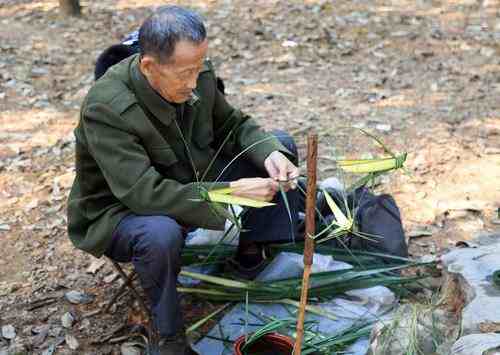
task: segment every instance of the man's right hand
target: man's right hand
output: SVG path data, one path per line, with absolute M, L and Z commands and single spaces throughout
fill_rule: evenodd
M 278 182 L 273 180 L 272 178 L 243 178 L 229 183 L 231 188 L 235 189 L 233 190 L 232 195 L 248 198 L 261 201 L 271 201 L 274 197 L 279 188 Z

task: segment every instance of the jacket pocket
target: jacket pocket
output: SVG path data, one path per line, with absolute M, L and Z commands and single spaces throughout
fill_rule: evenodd
M 170 166 L 178 162 L 177 156 L 171 148 L 166 146 L 160 147 L 154 147 L 150 149 L 150 158 L 153 165 L 157 165 L 156 164 L 164 166 Z

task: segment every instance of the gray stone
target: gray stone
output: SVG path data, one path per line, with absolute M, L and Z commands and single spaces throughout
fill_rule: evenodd
M 17 81 L 14 79 L 12 79 L 8 81 L 3 85 L 7 88 L 15 88 L 17 85 Z
M 63 327 L 68 329 L 72 327 L 74 320 L 74 318 L 72 314 L 68 312 L 61 316 L 61 323 Z
M 467 335 L 480 332 L 480 327 L 481 323 L 490 322 L 500 322 L 500 288 L 492 283 L 492 275 L 495 271 L 500 269 L 500 244 L 497 239 L 482 237 L 476 241 L 479 246 L 475 248 L 463 248 L 451 251 L 442 257 L 443 265 L 451 279 L 455 279 L 459 286 L 464 299 L 465 306 L 462 312 L 462 334 Z M 490 243 L 485 245 L 486 238 Z
M 482 47 L 480 51 L 480 54 L 486 57 L 492 57 L 496 54 L 496 50 L 494 48 L 488 47 Z
M 129 342 L 127 343 L 123 343 L 120 348 L 121 352 L 122 355 L 141 355 L 142 352 L 141 351 L 139 345 L 141 344 Z
M 392 130 L 392 126 L 389 124 L 384 124 L 380 123 L 375 126 L 375 129 L 382 132 L 390 132 Z
M 462 337 L 456 341 L 453 345 L 451 350 L 450 355 L 492 355 L 500 353 L 500 334 L 492 333 L 486 333 L 484 334 L 472 334 Z
M 375 324 L 370 337 L 370 346 L 367 354 L 372 355 L 398 355 L 410 353 L 428 354 L 432 354 L 436 353 L 437 347 L 444 344 L 447 339 L 455 339 L 458 335 L 458 321 L 455 315 L 449 312 L 422 305 L 414 304 L 411 305 L 407 304 L 402 306 L 390 315 L 380 320 Z
M 21 342 L 15 342 L 11 344 L 8 349 L 7 352 L 8 355 L 25 355 L 29 354 L 27 350 L 27 345 Z
M 90 303 L 93 301 L 94 297 L 91 295 L 82 292 L 76 291 L 72 290 L 74 291 L 70 291 L 65 294 L 65 298 L 71 303 L 76 304 L 85 304 Z
M 34 77 L 39 77 L 44 76 L 48 74 L 48 70 L 46 68 L 38 67 L 33 67 L 31 71 L 31 76 Z
M 79 344 L 78 340 L 74 336 L 70 334 L 66 334 L 65 339 L 66 343 L 71 350 L 76 350 L 79 348 Z
M 41 355 L 52 355 L 54 354 L 56 349 L 56 345 L 54 344 L 53 344 L 48 347 L 48 348 L 43 351 Z
M 11 340 L 15 338 L 16 336 L 16 332 L 14 326 L 10 325 L 4 325 L 6 326 L 2 326 L 1 330 L 2 336 L 6 339 Z
M 50 328 L 48 334 L 53 337 L 57 337 L 62 333 L 63 329 L 62 327 L 56 326 Z
M 87 269 L 86 272 L 90 274 L 96 274 L 97 271 L 103 267 L 106 262 L 107 261 L 103 258 L 99 259 L 94 259 L 90 265 Z

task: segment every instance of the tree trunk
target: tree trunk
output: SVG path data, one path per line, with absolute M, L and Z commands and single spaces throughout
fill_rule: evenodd
M 81 8 L 80 7 L 79 0 L 59 0 L 60 9 L 61 13 L 67 15 L 76 16 L 80 15 L 81 11 L 80 13 Z

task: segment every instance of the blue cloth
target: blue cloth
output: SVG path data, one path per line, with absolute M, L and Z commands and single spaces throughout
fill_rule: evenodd
M 113 240 L 105 255 L 118 262 L 132 262 L 140 280 L 142 286 L 150 302 L 154 326 L 161 336 L 171 336 L 182 331 L 183 323 L 176 286 L 177 278 L 181 265 L 181 252 L 184 245 L 185 232 L 183 228 L 173 219 L 165 215 L 145 216 L 131 214 L 121 220 L 112 236 Z M 281 195 L 278 193 L 275 199 L 277 205 L 260 209 L 250 209 L 243 218 L 243 228 L 247 231 L 240 233 L 240 240 L 259 242 L 285 242 L 293 239 L 296 228 L 298 216 L 299 192 L 291 189 L 287 194 L 292 216 L 292 224 Z M 245 177 L 267 176 L 266 171 L 261 171 L 248 161 L 240 158 L 224 173 L 222 181 L 230 181 Z M 292 137 L 282 131 L 274 131 L 273 133 L 289 151 L 297 157 L 297 149 Z

